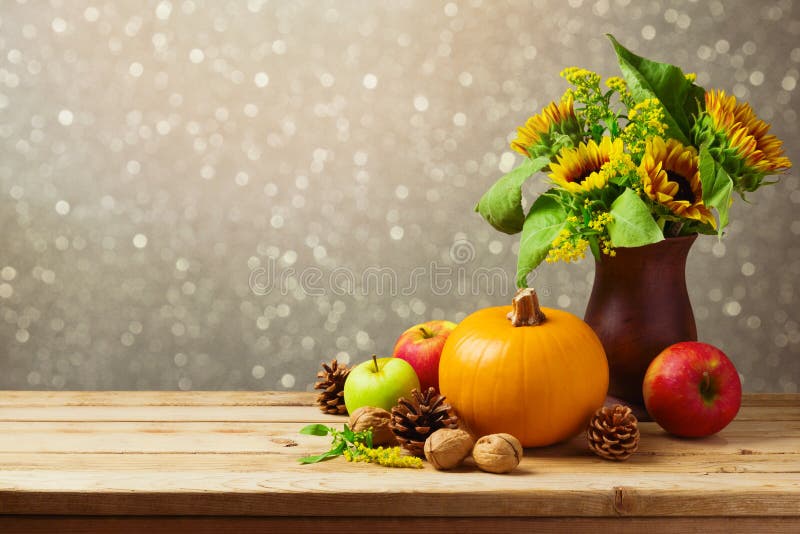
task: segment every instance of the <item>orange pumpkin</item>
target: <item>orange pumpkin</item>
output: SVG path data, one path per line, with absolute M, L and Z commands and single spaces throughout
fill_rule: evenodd
M 538 299 L 533 289 L 520 289 L 512 305 L 482 309 L 466 317 L 448 337 L 440 361 L 439 374 L 440 390 L 473 432 L 478 436 L 504 432 L 516 436 L 525 447 L 550 445 L 572 437 L 584 429 L 593 412 L 603 404 L 607 393 L 609 372 L 606 356 L 600 341 L 591 328 L 579 318 L 565 311 L 539 307 Z

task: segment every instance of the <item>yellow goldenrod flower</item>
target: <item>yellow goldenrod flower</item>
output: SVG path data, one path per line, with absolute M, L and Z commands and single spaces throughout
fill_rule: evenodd
M 582 124 L 594 125 L 605 119 L 610 119 L 612 113 L 608 106 L 608 101 L 600 87 L 601 76 L 595 72 L 586 69 L 575 67 L 568 67 L 561 72 L 561 76 L 575 87 L 566 90 L 575 103 L 581 104 L 576 113 Z
M 603 212 L 594 217 L 589 222 L 589 227 L 601 233 L 609 223 L 613 220 L 613 216 L 607 212 Z
M 545 259 L 546 263 L 554 263 L 558 261 L 564 261 L 568 263 L 574 261 L 582 260 L 586 255 L 586 249 L 589 245 L 588 241 L 579 235 L 573 234 L 569 229 L 564 228 L 553 241 Z
M 549 263 L 560 261 L 570 262 L 579 260 L 585 258 L 585 251 L 588 246 L 588 241 L 581 236 L 572 234 L 569 229 L 563 229 L 553 242 L 546 258 L 545 261 Z
M 559 103 L 553 102 L 543 109 L 541 113 L 530 117 L 525 124 L 517 129 L 517 137 L 511 144 L 511 148 L 525 156 L 530 158 L 538 144 L 550 144 L 549 135 L 556 131 L 567 135 L 578 132 L 579 128 L 573 106 L 573 99 L 569 96 Z
M 596 232 L 595 237 L 597 241 L 598 247 L 601 252 L 612 257 L 616 255 L 616 251 L 614 250 L 607 232 L 607 227 L 613 220 L 613 216 L 606 211 L 600 211 L 598 212 L 592 212 L 591 217 L 587 225 L 589 230 Z
M 685 79 L 693 83 L 695 82 L 697 77 L 696 73 L 686 73 L 685 75 Z
M 665 117 L 665 113 L 661 103 L 658 99 L 650 98 L 636 104 L 628 113 L 629 122 L 622 134 L 622 137 L 632 154 L 639 155 L 644 151 L 647 140 L 656 136 L 661 136 L 667 131 L 667 126 L 663 121 Z
M 630 154 L 623 152 L 613 151 L 608 162 L 604 164 L 600 173 L 605 175 L 608 181 L 617 176 L 625 176 L 629 174 L 636 175 L 636 166 Z
M 648 141 L 639 168 L 639 172 L 644 192 L 654 201 L 665 206 L 673 213 L 678 216 L 703 222 L 716 228 L 716 221 L 708 208 L 703 204 L 702 189 L 698 167 L 698 152 L 692 147 L 684 147 L 679 141 L 672 139 L 665 141 L 659 136 Z
M 587 143 L 581 143 L 576 147 L 562 149 L 557 158 L 557 162 L 550 165 L 550 177 L 554 183 L 571 193 L 576 194 L 602 188 L 606 186 L 612 174 L 606 168 L 604 173 L 604 166 L 613 160 L 617 162 L 623 153 L 623 143 L 621 139 L 613 140 L 606 136 L 598 144 L 591 140 Z
M 560 76 L 568 80 L 571 75 L 581 70 L 580 68 L 575 66 L 570 66 L 572 67 L 567 67 L 563 69 L 560 73 Z
M 792 165 L 790 159 L 784 155 L 781 141 L 775 136 L 768 133 L 770 125 L 757 117 L 748 103 L 738 104 L 735 97 L 720 90 L 714 90 L 705 93 L 706 115 L 710 120 L 710 124 L 700 124 L 700 131 L 704 128 L 714 130 L 704 139 L 723 139 L 724 160 L 723 164 L 734 175 L 742 175 L 738 184 L 742 190 L 751 191 L 758 187 L 763 176 L 788 170 Z
M 608 88 L 621 92 L 623 91 L 627 91 L 627 84 L 622 78 L 614 76 L 616 77 L 610 77 L 606 79 L 605 83 Z
M 633 107 L 634 103 L 632 95 L 625 81 L 619 77 L 611 77 L 606 79 L 605 84 L 609 89 L 617 92 L 622 103 L 627 107 Z
M 568 67 L 561 71 L 560 75 L 570 83 L 579 88 L 584 87 L 589 87 L 598 86 L 600 79 L 600 75 L 595 72 L 586 69 L 575 67 Z
M 392 467 L 422 468 L 422 460 L 414 456 L 404 455 L 400 447 L 386 447 L 368 448 L 362 442 L 356 445 L 357 452 L 345 451 L 344 455 L 347 461 L 354 462 L 376 463 L 383 466 Z

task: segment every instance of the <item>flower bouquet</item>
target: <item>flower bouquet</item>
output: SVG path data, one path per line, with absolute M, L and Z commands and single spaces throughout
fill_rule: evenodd
M 511 147 L 525 157 L 521 164 L 497 181 L 481 198 L 476 209 L 494 228 L 509 234 L 521 233 L 517 270 L 517 285 L 525 288 L 528 274 L 542 262 L 580 260 L 590 249 L 596 260 L 595 282 L 585 318 L 603 343 L 609 362 L 611 395 L 641 404 L 642 379 L 649 363 L 662 349 L 678 341 L 696 340 L 696 328 L 686 289 L 684 269 L 689 248 L 698 234 L 723 234 L 735 192 L 742 196 L 776 180 L 766 179 L 792 167 L 778 138 L 768 133 L 770 126 L 757 117 L 749 105 L 720 90 L 707 91 L 695 83 L 695 75 L 683 73 L 679 67 L 638 57 L 609 36 L 617 55 L 622 76 L 602 80 L 597 73 L 571 66 L 560 73 L 571 85 L 558 102 L 553 102 L 519 128 Z M 522 204 L 522 184 L 538 172 L 547 173 L 550 188 L 536 198 L 525 215 Z
M 742 196 L 772 182 L 764 178 L 791 168 L 791 162 L 784 156 L 780 139 L 768 133 L 769 125 L 758 118 L 749 105 L 720 90 L 707 91 L 694 83 L 695 75 L 683 73 L 677 66 L 653 61 L 634 55 L 609 35 L 618 57 L 623 77 L 610 77 L 602 84 L 599 74 L 571 66 L 560 73 L 571 85 L 558 102 L 551 103 L 521 126 L 511 147 L 525 157 L 520 165 L 497 181 L 481 198 L 476 209 L 495 229 L 511 234 L 522 232 L 517 269 L 517 285 L 524 288 L 527 275 L 543 261 L 573 261 L 584 257 L 587 248 L 596 256 L 614 255 L 617 247 L 640 247 L 661 241 L 666 238 L 700 233 L 721 235 L 727 223 L 734 190 Z M 536 199 L 526 216 L 523 211 L 521 185 L 536 172 L 548 172 L 551 188 Z

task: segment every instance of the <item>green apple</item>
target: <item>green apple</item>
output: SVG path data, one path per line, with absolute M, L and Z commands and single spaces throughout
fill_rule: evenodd
M 378 358 L 374 354 L 372 359 L 362 363 L 353 368 L 346 379 L 344 387 L 344 397 L 347 410 L 351 413 L 363 406 L 379 407 L 389 411 L 395 406 L 400 397 L 410 398 L 412 389 L 420 389 L 420 382 L 413 367 L 407 361 L 397 358 Z

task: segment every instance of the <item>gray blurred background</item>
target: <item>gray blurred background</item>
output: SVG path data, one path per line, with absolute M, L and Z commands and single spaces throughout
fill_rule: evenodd
M 704 86 L 722 88 L 749 102 L 784 141 L 790 159 L 799 162 L 797 117 L 800 58 L 800 5 L 795 1 L 662 1 L 611 0 L 455 1 L 151 1 L 7 0 L 0 11 L 0 387 L 19 389 L 310 389 L 320 362 L 335 357 L 356 364 L 374 352 L 389 355 L 398 333 L 415 323 L 436 318 L 458 320 L 480 306 L 506 303 L 513 291 L 517 236 L 498 235 L 471 210 L 483 191 L 518 160 L 507 145 L 518 125 L 565 90 L 558 71 L 573 64 L 616 76 L 615 57 L 603 34 L 612 33 L 639 54 L 680 65 Z M 798 290 L 800 267 L 800 191 L 796 177 L 785 176 L 780 184 L 755 193 L 750 206 L 737 200 L 725 240 L 701 236 L 690 255 L 687 277 L 701 339 L 722 347 L 736 363 L 747 391 L 796 392 L 800 381 Z M 593 259 L 576 264 L 543 265 L 531 278 L 547 304 L 582 316 L 591 287 Z M 541 179 L 534 179 L 529 192 L 542 191 Z

